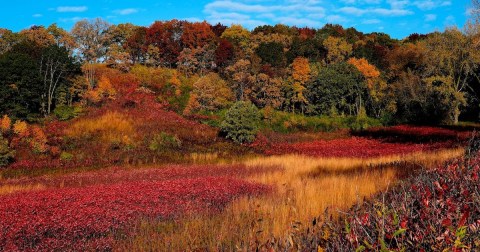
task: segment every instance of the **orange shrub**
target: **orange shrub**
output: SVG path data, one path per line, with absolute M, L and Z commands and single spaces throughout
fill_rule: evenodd
M 44 132 L 41 127 L 34 125 L 36 126 L 32 126 L 31 131 L 31 138 L 29 142 L 31 147 L 33 151 L 39 153 L 43 153 L 47 152 L 48 148 L 47 143 L 47 138 Z
M 101 76 L 96 88 L 94 89 L 90 89 L 87 93 L 87 99 L 91 101 L 92 102 L 97 103 L 103 100 L 104 98 L 113 99 L 115 98 L 116 92 L 115 88 L 113 88 L 112 84 L 109 78 L 105 77 L 106 76 Z
M 13 130 L 15 134 L 16 134 L 20 137 L 24 137 L 28 136 L 28 126 L 26 122 L 19 120 L 18 120 L 14 123 L 13 128 Z M 3 120 L 2 121 L 3 123 Z
M 7 116 L 9 115 L 4 115 L 2 119 L 0 119 L 0 131 L 2 132 L 6 132 L 10 130 L 11 128 L 11 119 Z

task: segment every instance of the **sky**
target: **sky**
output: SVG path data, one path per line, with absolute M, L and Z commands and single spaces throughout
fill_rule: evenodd
M 269 24 L 273 25 L 278 23 L 300 27 L 309 27 L 320 28 L 327 23 L 340 24 L 345 27 L 354 27 L 363 32 L 385 32 L 395 38 L 403 38 L 413 33 L 426 33 L 443 30 L 447 27 L 455 25 L 462 28 L 469 16 L 470 0 L 339 0 L 335 1 L 321 0 L 194 0 L 163 0 L 83 0 L 24 0 L 22 1 L 4 1 L 0 10 L 0 27 L 16 31 L 28 28 L 33 25 L 42 25 L 47 26 L 54 23 L 68 30 L 79 20 L 100 17 L 111 23 L 116 24 L 129 22 L 138 25 L 148 26 L 157 20 L 165 20 L 176 19 L 192 21 L 201 21 L 205 20 L 213 24 L 220 22 L 226 25 L 240 24 L 249 29 L 262 25 Z

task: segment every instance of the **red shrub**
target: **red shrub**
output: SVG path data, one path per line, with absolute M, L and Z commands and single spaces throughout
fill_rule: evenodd
M 432 150 L 449 147 L 454 144 L 451 142 L 443 142 L 427 144 L 397 143 L 390 143 L 379 140 L 356 137 L 353 137 L 348 139 L 338 139 L 327 141 L 317 141 L 298 143 L 280 143 L 272 144 L 271 148 L 264 152 L 268 155 L 279 155 L 292 153 L 318 157 L 351 157 L 364 158 L 411 153 L 421 151 Z
M 97 185 L 80 188 L 48 189 L 47 190 L 0 196 L 0 251 L 24 250 L 31 251 L 108 249 L 113 235 L 123 232 L 127 224 L 140 217 L 161 218 L 159 219 L 173 218 L 186 213 L 210 210 L 216 211 L 223 207 L 234 198 L 243 195 L 251 195 L 265 191 L 266 187 L 231 178 L 211 177 L 202 178 L 155 181 L 145 181 L 127 182 L 108 185 Z

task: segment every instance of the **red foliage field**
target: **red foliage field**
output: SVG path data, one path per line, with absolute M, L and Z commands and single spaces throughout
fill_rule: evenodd
M 447 129 L 432 127 L 419 127 L 402 125 L 402 126 L 375 128 L 362 132 L 356 133 L 355 136 L 348 138 L 299 142 L 285 141 L 273 141 L 268 143 L 260 141 L 261 139 L 254 143 L 254 147 L 263 148 L 265 154 L 269 155 L 298 154 L 319 157 L 345 157 L 366 158 L 393 155 L 400 155 L 422 151 L 429 151 L 446 148 L 454 147 L 463 142 L 471 135 L 471 132 L 459 132 Z
M 298 143 L 285 143 L 273 144 L 269 149 L 264 152 L 268 155 L 297 154 L 319 157 L 345 157 L 366 158 L 392 155 L 405 154 L 421 151 L 427 151 L 444 148 L 452 146 L 452 143 L 448 142 L 427 144 L 397 143 L 390 143 L 379 140 L 356 137 L 353 137 L 348 139 L 339 139 L 327 141 L 317 141 Z
M 271 167 L 248 167 L 244 165 L 170 165 L 160 168 L 131 169 L 119 167 L 112 167 L 94 171 L 73 173 L 73 174 L 50 176 L 48 175 L 30 178 L 25 177 L 14 179 L 9 179 L 5 181 L 0 185 L 11 185 L 9 186 L 32 184 L 40 184 L 48 188 L 73 187 L 81 187 L 99 184 L 111 184 L 127 182 L 158 181 L 162 181 L 178 179 L 189 179 L 203 177 L 219 177 L 244 178 L 255 174 L 259 174 L 277 171 L 282 168 L 273 166 Z
M 202 175 L 193 169 L 171 167 L 162 176 L 160 170 L 152 173 L 143 172 L 136 173 L 120 172 L 117 177 L 115 170 L 109 172 L 115 182 L 109 183 L 103 183 L 103 179 L 92 180 L 99 183 L 80 187 L 75 183 L 74 174 L 68 182 L 65 188 L 49 188 L 45 190 L 26 192 L 0 196 L 0 251 L 12 251 L 89 250 L 108 249 L 114 237 L 124 234 L 126 225 L 140 218 L 171 219 L 185 214 L 220 210 L 233 199 L 243 195 L 255 195 L 268 191 L 268 187 L 251 183 L 229 176 L 227 172 L 220 173 L 217 177 Z M 92 173 L 85 176 L 83 181 L 98 174 Z M 215 171 L 228 170 L 224 167 L 212 170 Z
M 472 134 L 471 130 L 463 130 L 461 131 L 437 127 L 419 126 L 401 125 L 396 126 L 372 128 L 365 131 L 359 133 L 359 135 L 364 136 L 378 138 L 388 139 L 389 141 L 416 142 L 427 142 L 455 140 L 465 140 L 469 138 Z

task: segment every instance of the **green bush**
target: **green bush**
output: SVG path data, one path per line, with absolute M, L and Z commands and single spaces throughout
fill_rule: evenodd
M 60 156 L 60 159 L 63 161 L 68 161 L 72 160 L 74 156 L 73 155 L 73 154 L 66 152 L 62 152 Z
M 319 132 L 319 131 L 324 132 L 333 131 L 341 129 L 346 129 L 359 130 L 374 126 L 381 126 L 381 121 L 365 116 L 367 115 L 357 116 L 308 116 L 279 111 L 269 112 L 267 116 L 265 111 L 263 111 L 264 117 L 262 128 L 275 131 L 276 132 L 289 133 L 302 131 Z
M 244 102 L 236 102 L 227 112 L 224 119 L 220 125 L 221 131 L 225 134 L 226 138 L 230 139 L 238 143 L 249 143 L 254 141 L 255 136 L 259 129 L 261 118 L 260 112 L 257 107 L 253 104 L 249 102 Z
M 78 116 L 81 112 L 81 107 L 75 107 L 63 105 L 62 105 L 55 108 L 54 113 L 58 120 L 65 121 L 72 119 Z
M 168 133 L 162 132 L 159 134 L 155 135 L 151 141 L 150 140 L 149 148 L 150 150 L 159 152 L 163 151 L 167 149 L 175 149 L 180 148 L 182 144 L 180 139 L 176 136 L 167 134 Z
M 14 159 L 15 151 L 10 149 L 9 144 L 7 139 L 3 138 L 2 134 L 1 136 L 0 134 L 0 167 L 3 167 L 8 165 Z

